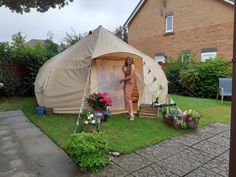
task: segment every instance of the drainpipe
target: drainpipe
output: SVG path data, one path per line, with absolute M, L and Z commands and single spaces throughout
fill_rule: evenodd
M 232 65 L 233 69 L 232 80 L 232 97 L 231 114 L 231 123 L 230 142 L 230 150 L 229 173 L 229 177 L 236 177 L 236 5 L 234 5 L 234 28 L 233 47 L 233 54 Z

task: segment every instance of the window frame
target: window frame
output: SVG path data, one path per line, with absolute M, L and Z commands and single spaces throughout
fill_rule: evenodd
M 205 62 L 210 59 L 214 59 L 217 58 L 217 48 L 205 48 L 201 49 L 201 58 L 200 56 L 201 62 Z M 214 55 L 214 57 L 204 58 L 203 56 L 206 55 Z
M 165 28 L 166 33 L 170 33 L 174 31 L 174 26 L 173 28 L 174 22 L 173 23 L 174 19 L 174 18 L 172 14 L 165 17 L 167 18 L 165 18 L 166 24 L 166 30 Z M 168 19 L 171 18 L 171 27 L 172 27 L 169 31 L 168 28 Z
M 162 53 L 156 53 L 154 57 L 154 60 L 159 64 L 165 64 L 166 62 L 166 56 L 164 52 L 160 52 Z M 161 60 L 157 60 L 157 57 L 162 57 L 162 59 Z

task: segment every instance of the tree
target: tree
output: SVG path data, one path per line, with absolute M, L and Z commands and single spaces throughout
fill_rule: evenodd
M 58 46 L 59 48 L 58 44 L 54 43 L 53 40 L 53 34 L 50 30 L 47 34 L 48 38 L 46 39 L 45 43 L 44 47 L 45 46 L 48 52 L 48 58 L 50 58 L 58 54 L 59 53 Z
M 73 2 L 73 0 L 0 0 L 0 7 L 4 6 L 8 8 L 14 12 L 21 13 L 21 14 L 24 12 L 29 13 L 32 8 L 37 10 L 39 12 L 45 12 L 49 10 L 49 8 L 54 8 L 58 7 L 61 8 L 68 4 L 69 2 Z
M 73 29 L 72 27 L 71 29 L 73 33 L 67 33 L 66 31 L 66 35 L 63 40 L 66 43 L 61 43 L 60 45 L 61 51 L 62 51 L 68 48 L 76 43 L 81 40 L 85 38 L 88 34 L 88 33 L 81 34 L 77 34 Z
M 128 35 L 127 28 L 122 26 L 118 26 L 120 27 L 117 27 L 113 33 L 114 33 L 114 35 L 121 39 L 125 42 L 128 43 Z
M 12 40 L 11 44 L 12 48 L 16 50 L 24 46 L 25 44 L 25 42 L 26 36 L 23 36 L 22 32 L 19 32 L 17 33 L 12 36 Z

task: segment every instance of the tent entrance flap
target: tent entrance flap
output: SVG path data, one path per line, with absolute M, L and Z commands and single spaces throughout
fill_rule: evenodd
M 123 78 L 123 74 L 121 69 L 123 65 L 123 61 L 119 61 L 102 59 L 97 59 L 96 62 L 97 77 L 98 91 L 101 92 L 105 92 L 109 94 L 111 96 L 112 100 L 112 105 L 111 109 L 114 110 L 123 110 L 124 108 L 124 101 L 123 88 L 123 84 L 120 84 L 119 81 Z

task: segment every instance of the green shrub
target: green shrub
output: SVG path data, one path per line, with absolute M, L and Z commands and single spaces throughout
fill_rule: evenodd
M 183 89 L 180 83 L 179 84 L 180 75 L 180 71 L 185 69 L 191 64 L 188 62 L 181 62 L 181 60 L 176 60 L 178 61 L 173 61 L 169 63 L 165 71 L 166 72 L 167 80 L 169 81 L 168 88 L 170 93 L 182 93 Z
M 73 160 L 74 162 L 80 166 L 82 171 L 95 170 L 100 168 L 103 167 L 109 163 L 109 159 L 106 154 L 107 148 L 108 143 L 107 138 L 104 133 L 98 132 L 100 133 L 89 133 L 81 132 L 83 133 L 78 133 L 71 135 L 71 138 L 68 145 L 68 151 L 70 156 Z
M 209 98 L 215 97 L 217 89 L 218 89 L 219 82 L 219 78 L 222 77 L 227 77 L 232 76 L 232 72 L 231 65 L 228 61 L 221 59 L 217 59 L 213 60 L 209 60 L 205 62 L 200 64 L 198 67 L 199 78 L 201 82 L 199 84 L 199 91 L 198 96 L 202 97 Z
M 206 62 L 196 63 L 183 63 L 178 61 L 172 63 L 168 66 L 166 74 L 169 81 L 170 82 L 169 87 L 170 91 L 180 94 L 184 95 L 201 97 L 210 98 L 215 97 L 218 87 L 218 82 L 220 77 L 228 77 L 232 75 L 231 66 L 231 65 L 228 61 L 221 59 L 215 59 L 213 60 L 207 60 Z
M 30 46 L 23 46 L 25 47 L 21 49 L 21 53 L 20 51 L 17 52 L 19 52 L 17 56 L 20 58 L 24 59 L 25 71 L 25 75 L 23 79 L 24 86 L 21 90 L 21 95 L 32 96 L 34 95 L 34 85 L 35 79 L 37 75 L 39 68 L 46 62 L 48 58 L 48 54 L 47 50 L 43 45 L 37 44 L 36 45 Z
M 16 74 L 12 72 L 8 71 L 4 71 L 0 70 L 0 82 L 4 84 L 4 87 L 0 89 L 0 95 L 9 96 L 17 96 L 21 87 L 22 87 L 22 79 Z
M 6 65 L 10 64 L 12 62 L 10 61 L 12 50 L 10 44 L 7 42 L 0 42 L 0 67 Z

